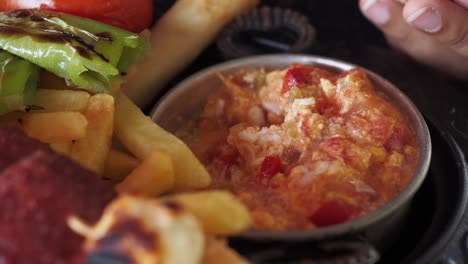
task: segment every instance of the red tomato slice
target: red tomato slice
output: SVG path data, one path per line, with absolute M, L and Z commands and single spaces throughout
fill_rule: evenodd
M 358 215 L 361 209 L 355 206 L 343 201 L 339 200 L 329 200 L 322 203 L 320 207 L 311 215 L 309 219 L 316 225 L 319 227 L 329 226 L 345 222 L 355 216 Z
M 5 11 L 19 9 L 41 9 L 66 13 L 89 18 L 134 32 L 140 32 L 151 25 L 153 12 L 153 0 L 2 0 L 0 3 L 0 11 Z

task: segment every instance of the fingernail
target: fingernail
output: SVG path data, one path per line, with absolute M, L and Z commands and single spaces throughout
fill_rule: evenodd
M 384 3 L 378 0 L 369 0 L 365 1 L 362 7 L 363 12 L 369 20 L 370 20 L 376 24 L 382 25 L 388 22 L 390 18 L 390 11 L 387 5 Z
M 459 4 L 465 8 L 467 8 L 468 10 L 468 0 L 455 0 L 455 2 Z
M 407 22 L 411 24 L 417 28 L 423 31 L 430 33 L 434 33 L 438 31 L 442 28 L 442 19 L 440 15 L 437 10 L 431 7 L 425 7 L 418 10 L 411 15 L 407 18 Z

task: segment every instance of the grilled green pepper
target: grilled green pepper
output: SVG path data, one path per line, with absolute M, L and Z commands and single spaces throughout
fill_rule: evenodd
M 33 102 L 35 94 L 40 69 L 35 65 L 27 61 L 5 51 L 0 51 L 0 114 L 6 113 L 11 111 L 27 109 Z
M 92 20 L 65 14 L 39 10 L 17 10 L 13 11 L 0 13 L 0 48 L 27 60 L 65 79 L 70 85 L 87 90 L 94 93 L 102 93 L 109 92 L 112 84 L 126 69 L 129 65 L 143 58 L 148 46 L 146 41 L 137 34 Z

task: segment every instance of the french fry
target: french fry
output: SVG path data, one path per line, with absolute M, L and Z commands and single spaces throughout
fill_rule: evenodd
M 112 181 L 119 182 L 123 180 L 133 170 L 140 164 L 140 161 L 132 156 L 119 150 L 111 149 L 109 152 L 105 163 L 103 175 L 107 178 L 111 179 Z
M 69 156 L 71 151 L 72 145 L 73 143 L 70 141 L 66 141 L 68 142 L 55 142 L 50 144 L 50 147 L 55 151 L 64 155 Z
M 152 31 L 151 49 L 145 60 L 141 63 L 129 69 L 127 77 L 127 82 L 123 88 L 130 98 L 140 106 L 145 107 L 157 94 L 166 83 L 201 53 L 203 49 L 209 45 L 217 35 L 220 30 L 233 18 L 257 5 L 260 0 L 229 0 L 223 1 L 201 0 L 178 0 L 173 6 L 163 17 L 158 20 Z
M 187 146 L 183 142 L 173 135 L 161 128 L 148 117 L 144 115 L 138 107 L 126 96 L 122 93 L 117 93 L 116 98 L 115 127 L 115 134 L 122 144 L 134 155 L 140 159 L 144 159 L 155 149 L 161 150 L 167 153 L 170 157 L 174 165 L 175 189 L 202 188 L 209 186 L 211 179 L 208 173 L 204 167 Z
M 243 258 L 236 252 L 230 248 L 227 244 L 225 240 L 221 240 L 213 237 L 214 238 L 208 238 L 205 249 L 203 258 L 201 264 L 217 264 L 221 262 L 224 264 L 248 264 L 248 261 Z
M 42 107 L 44 110 L 36 110 L 34 111 L 45 112 L 70 111 L 74 111 L 79 112 L 83 111 L 86 107 L 90 98 L 90 94 L 84 91 L 62 90 L 42 89 L 37 90 L 36 98 L 33 105 Z
M 139 166 L 134 169 L 121 183 L 116 186 L 117 190 L 122 193 L 128 192 L 145 196 L 155 196 L 171 190 L 174 185 L 174 173 L 172 161 L 168 155 L 159 151 L 152 151 L 142 162 Z
M 244 205 L 239 202 L 232 194 L 226 191 L 202 191 L 204 192 L 192 193 L 185 193 L 168 196 L 166 199 L 173 201 L 179 202 L 195 215 L 198 218 L 204 229 L 208 234 L 217 235 L 230 235 L 238 233 L 245 230 L 250 226 L 251 220 L 249 212 Z
M 91 97 L 87 106 L 83 113 L 88 121 L 88 125 L 86 131 L 86 136 L 78 140 L 73 144 L 70 155 L 72 159 L 76 160 L 83 166 L 95 172 L 99 175 L 102 175 L 106 159 L 112 143 L 112 138 L 114 123 L 114 114 L 115 106 L 114 99 L 111 95 L 105 94 L 96 94 Z
M 68 141 L 77 140 L 85 137 L 88 123 L 87 119 L 79 112 L 54 112 L 52 113 L 30 113 L 24 114 L 20 121 L 22 127 L 29 136 L 40 140 L 44 142 L 49 143 Z

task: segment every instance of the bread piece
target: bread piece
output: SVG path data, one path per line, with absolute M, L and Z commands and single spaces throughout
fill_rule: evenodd
M 249 10 L 257 5 L 260 0 L 228 0 L 224 1 L 204 0 L 178 0 L 174 5 L 156 24 L 152 30 L 151 48 L 149 53 L 144 61 L 131 67 L 128 72 L 127 81 L 123 87 L 124 92 L 140 107 L 146 107 L 160 91 L 168 81 L 195 59 L 215 38 L 220 30 L 230 21 L 240 14 Z

